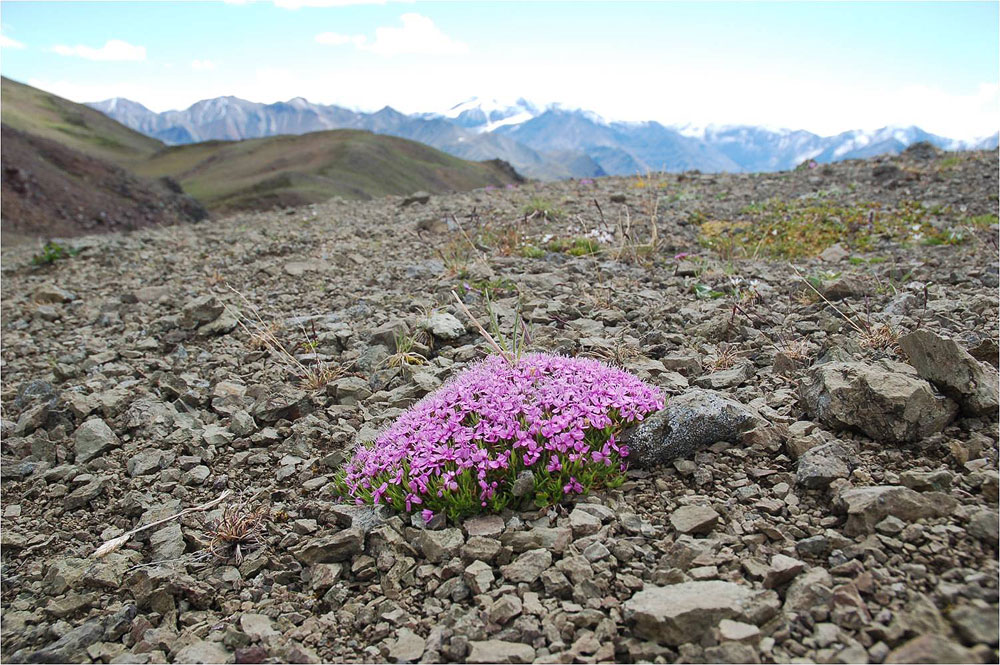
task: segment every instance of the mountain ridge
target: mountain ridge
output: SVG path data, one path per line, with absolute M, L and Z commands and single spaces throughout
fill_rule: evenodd
M 415 140 L 465 159 L 503 159 L 526 176 L 543 180 L 608 175 L 628 175 L 649 171 L 754 172 L 788 170 L 809 159 L 822 163 L 885 154 L 897 154 L 915 142 L 928 141 L 939 148 L 953 150 L 997 148 L 998 134 L 973 141 L 962 141 L 932 134 L 920 128 L 889 126 L 869 131 L 854 129 L 826 137 L 803 129 L 779 129 L 750 125 L 665 125 L 655 121 L 608 121 L 591 111 L 553 104 L 543 107 L 521 98 L 509 103 L 492 99 L 470 98 L 441 112 L 405 114 L 387 105 L 372 113 L 313 103 L 302 97 L 266 105 L 230 96 L 202 100 L 181 111 L 153 112 L 137 103 L 119 98 L 89 104 L 130 127 L 172 145 L 211 140 L 232 140 L 337 129 L 361 129 Z

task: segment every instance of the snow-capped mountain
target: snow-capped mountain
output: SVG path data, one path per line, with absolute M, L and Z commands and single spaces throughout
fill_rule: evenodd
M 539 115 L 540 111 L 535 105 L 522 98 L 509 103 L 498 100 L 494 98 L 486 99 L 475 97 L 455 105 L 440 114 L 428 114 L 429 118 L 436 116 L 449 119 L 457 125 L 480 133 L 493 131 L 501 126 L 521 124 Z
M 959 141 L 931 134 L 917 127 L 886 127 L 873 131 L 853 130 L 826 137 L 802 130 L 744 125 L 689 124 L 665 126 L 657 122 L 611 122 L 590 111 L 553 104 L 542 107 L 521 98 L 510 101 L 474 97 L 441 111 L 407 115 L 388 107 L 370 114 L 332 105 L 313 104 L 302 97 L 267 105 L 228 96 L 200 101 L 185 110 L 156 113 L 135 102 L 120 98 L 89 104 L 119 122 L 172 145 L 212 140 L 235 140 L 345 128 L 366 130 L 415 140 L 466 159 L 503 159 L 528 178 L 551 179 L 698 169 L 705 172 L 774 171 L 791 169 L 809 159 L 827 162 L 898 153 L 913 143 L 926 140 L 944 150 L 997 149 L 998 135 L 971 141 Z

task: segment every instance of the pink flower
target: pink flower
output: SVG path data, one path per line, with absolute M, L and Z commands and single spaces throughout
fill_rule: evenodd
M 372 445 L 359 447 L 340 475 L 349 496 L 374 504 L 391 502 L 386 495 L 391 486 L 406 490 L 404 501 L 406 511 L 422 508 L 422 514 L 447 511 L 474 486 L 482 506 L 498 498 L 502 506 L 514 475 L 511 469 L 536 467 L 545 459 L 545 469 L 534 468 L 537 480 L 544 483 L 546 474 L 561 474 L 566 464 L 622 467 L 629 450 L 616 439 L 624 427 L 663 407 L 662 393 L 628 373 L 593 360 L 536 353 L 523 356 L 514 366 L 497 355 L 475 364 L 404 413 Z M 582 493 L 588 490 L 573 477 L 564 487 L 564 493 Z

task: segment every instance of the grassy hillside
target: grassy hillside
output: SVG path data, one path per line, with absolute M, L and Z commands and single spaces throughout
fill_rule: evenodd
M 353 130 L 342 130 L 232 142 L 211 142 L 167 148 L 163 143 L 125 127 L 100 112 L 3 77 L 0 98 L 4 136 L 3 164 L 4 170 L 3 233 L 7 238 L 58 233 L 65 235 L 123 229 L 198 217 L 206 213 L 186 193 L 212 211 L 258 210 L 320 202 L 336 196 L 359 200 L 420 190 L 441 193 L 520 181 L 520 177 L 504 162 L 469 162 L 406 139 Z
M 499 162 L 469 162 L 409 140 L 355 130 L 334 130 L 295 136 L 282 136 L 233 142 L 211 142 L 167 148 L 135 167 L 137 173 L 148 177 L 171 176 L 181 183 L 185 190 L 214 210 L 256 209 L 318 202 L 337 196 L 360 199 L 425 190 L 436 193 L 466 190 L 489 185 L 503 185 L 521 179 L 507 165 Z
M 146 159 L 165 146 L 161 142 L 134 131 L 118 123 L 96 110 L 3 77 L 0 81 L 0 115 L 4 124 L 16 130 L 55 141 L 73 150 L 128 168 Z

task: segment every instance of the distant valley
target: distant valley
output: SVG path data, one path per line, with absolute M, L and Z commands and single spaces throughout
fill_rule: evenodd
M 406 115 L 388 107 L 370 114 L 332 105 L 314 104 L 302 98 L 266 105 L 229 96 L 200 101 L 185 110 L 156 113 L 133 101 L 119 98 L 89 104 L 120 123 L 167 144 L 178 145 L 213 140 L 228 141 L 347 128 L 397 136 L 421 142 L 458 157 L 474 160 L 503 159 L 526 177 L 546 180 L 644 173 L 652 171 L 754 172 L 788 170 L 809 159 L 822 163 L 899 153 L 914 142 L 926 141 L 947 150 L 996 149 L 999 140 L 996 134 L 978 141 L 965 142 L 931 134 L 917 127 L 888 127 L 869 132 L 856 130 L 825 137 L 802 130 L 777 130 L 751 126 L 666 126 L 656 122 L 607 122 L 592 112 L 553 107 L 541 108 L 523 99 L 507 104 L 473 98 L 443 112 Z

